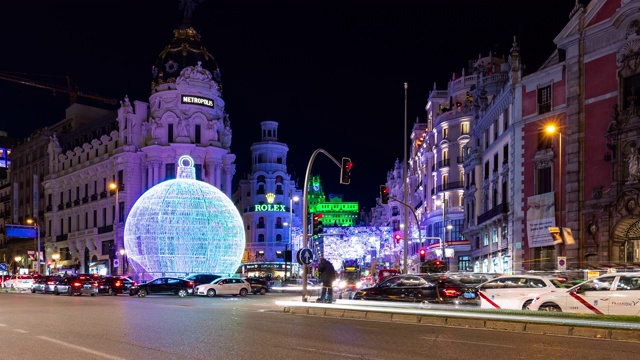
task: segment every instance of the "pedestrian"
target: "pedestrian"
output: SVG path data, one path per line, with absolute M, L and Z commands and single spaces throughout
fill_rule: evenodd
M 322 289 L 320 298 L 317 300 L 320 302 L 332 303 L 333 299 L 333 283 L 336 277 L 335 269 L 331 262 L 321 257 L 319 265 L 317 269 L 322 283 Z

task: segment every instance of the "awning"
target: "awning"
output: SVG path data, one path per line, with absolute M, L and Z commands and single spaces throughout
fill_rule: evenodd
M 89 263 L 89 268 L 95 268 L 103 266 L 106 266 L 108 260 L 100 260 L 96 262 L 93 262 Z

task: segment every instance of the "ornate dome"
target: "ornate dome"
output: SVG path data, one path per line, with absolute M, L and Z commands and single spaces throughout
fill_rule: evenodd
M 195 179 L 195 170 L 192 158 L 183 155 L 178 162 L 177 178 L 157 184 L 142 195 L 133 206 L 127 218 L 124 234 L 124 243 L 130 265 L 139 274 L 148 274 L 146 278 L 158 277 L 162 274 L 183 276 L 188 273 L 235 273 L 241 262 L 245 247 L 245 239 L 243 221 L 237 209 L 229 198 L 214 186 Z M 188 162 L 188 166 L 183 166 L 183 162 Z
M 185 23 L 173 31 L 174 35 L 172 42 L 159 55 L 155 65 L 152 68 L 152 90 L 156 89 L 157 85 L 168 83 L 175 83 L 183 70 L 189 67 L 199 66 L 204 70 L 211 74 L 210 79 L 212 78 L 220 87 L 220 73 L 218 65 L 213 57 L 204 47 L 200 42 L 201 37 L 194 28 Z

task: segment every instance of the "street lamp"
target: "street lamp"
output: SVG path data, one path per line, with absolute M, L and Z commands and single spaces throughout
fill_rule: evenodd
M 20 265 L 19 264 L 22 259 L 23 258 L 19 255 L 18 255 L 14 258 L 16 265 L 16 274 L 20 273 L 19 272 Z
M 293 207 L 293 202 L 297 203 L 300 199 L 298 195 L 292 196 L 292 191 L 291 189 L 289 193 L 290 203 L 289 209 L 290 214 L 289 229 L 289 235 L 287 243 L 285 245 L 285 263 L 284 280 L 286 284 L 288 267 L 288 262 L 286 258 L 286 255 L 289 249 L 289 245 L 291 245 L 291 250 L 293 250 L 292 238 L 293 216 L 292 205 Z
M 441 253 L 440 260 L 444 260 L 445 254 L 445 250 L 446 232 L 445 228 L 446 224 L 446 199 L 443 193 L 442 198 L 442 200 L 436 200 L 435 202 L 436 206 L 442 204 L 442 232 L 443 230 L 442 236 L 440 241 L 441 249 Z
M 119 220 L 119 187 L 117 183 L 116 182 L 112 182 L 108 185 L 111 190 L 115 190 L 115 210 L 113 226 L 115 247 L 119 245 L 117 237 L 118 235 L 118 231 L 117 231 Z
M 41 269 L 41 246 L 40 231 L 40 227 L 38 224 L 37 225 L 33 219 L 27 219 L 26 222 L 37 229 L 37 257 L 36 255 L 37 261 L 37 272 L 38 274 L 42 274 Z
M 55 265 L 54 269 L 55 268 L 59 267 L 58 266 L 58 261 L 60 257 L 60 254 L 58 253 L 54 253 L 51 255 Z
M 558 227 L 560 231 L 560 234 L 562 234 L 562 215 L 563 217 L 562 208 L 562 186 L 563 188 L 562 181 L 562 134 L 559 130 L 555 125 L 548 125 L 545 129 L 548 134 L 552 135 L 556 132 L 558 134 L 559 144 L 558 150 L 559 154 L 558 159 L 558 192 L 559 196 L 558 203 L 559 210 L 558 221 Z M 560 244 L 556 244 L 556 265 L 557 263 L 557 257 L 562 256 L 562 242 L 558 243 Z
M 126 250 L 123 248 L 125 247 L 121 247 L 119 251 L 120 254 L 122 258 L 122 275 L 124 276 L 126 273 L 126 268 L 127 264 L 126 257 Z

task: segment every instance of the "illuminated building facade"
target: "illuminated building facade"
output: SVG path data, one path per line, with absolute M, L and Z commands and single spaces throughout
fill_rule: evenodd
M 295 182 L 287 170 L 287 154 L 289 149 L 286 144 L 278 140 L 278 123 L 274 121 L 265 121 L 260 123 L 261 129 L 261 140 L 251 145 L 251 173 L 239 181 L 238 188 L 233 197 L 235 203 L 242 215 L 245 225 L 246 248 L 242 263 L 271 263 L 270 268 L 254 266 L 263 273 L 267 272 L 284 275 L 285 250 L 292 250 L 295 262 L 295 252 L 301 248 L 302 240 L 302 221 L 300 217 L 302 212 L 302 192 L 295 187 Z
M 69 109 L 83 113 L 86 123 L 73 129 L 57 131 L 48 137 L 46 162 L 50 173 L 43 178 L 44 188 L 42 225 L 47 260 L 55 253 L 61 255 L 57 268 L 81 272 L 122 273 L 127 250 L 123 242 L 125 221 L 133 205 L 141 195 L 159 183 L 176 178 L 176 165 L 180 156 L 187 155 L 193 159 L 196 179 L 216 187 L 230 198 L 232 180 L 235 170 L 235 155 L 230 152 L 231 126 L 222 96 L 219 69 L 214 59 L 201 44 L 199 34 L 186 22 L 173 32 L 173 40 L 160 54 L 153 69 L 152 91 L 148 102 L 132 101 L 125 97 L 116 113 L 99 114 L 92 108 L 76 104 Z M 110 190 L 110 183 L 117 183 L 117 190 Z

